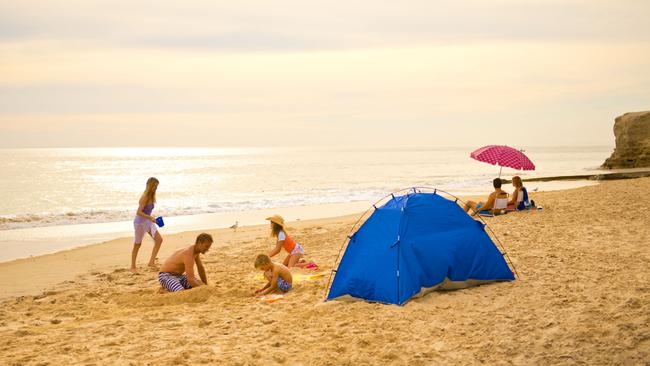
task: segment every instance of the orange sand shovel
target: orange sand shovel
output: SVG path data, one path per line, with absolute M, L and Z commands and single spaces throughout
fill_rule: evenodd
M 267 303 L 272 303 L 283 299 L 284 297 L 284 295 L 280 294 L 268 294 L 270 295 L 265 295 L 260 298 L 260 301 Z

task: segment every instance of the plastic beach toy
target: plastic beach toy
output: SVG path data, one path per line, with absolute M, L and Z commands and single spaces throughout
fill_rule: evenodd
M 272 303 L 283 299 L 284 297 L 284 295 L 280 294 L 268 294 L 270 295 L 265 295 L 260 298 L 260 301 L 267 303 Z
M 157 217 L 156 220 L 156 224 L 160 227 L 164 227 L 165 224 L 163 220 L 163 217 Z

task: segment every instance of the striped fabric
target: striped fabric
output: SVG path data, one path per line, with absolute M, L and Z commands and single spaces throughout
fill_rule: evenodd
M 535 170 L 535 166 L 529 158 L 522 152 L 511 147 L 499 145 L 489 145 L 478 149 L 471 153 L 470 157 L 476 160 L 494 165 L 498 165 L 502 167 L 507 167 L 519 170 Z
M 188 281 L 187 277 L 184 275 L 180 275 L 172 273 L 166 272 L 159 272 L 159 281 L 162 287 L 171 292 L 175 292 L 184 290 L 192 288 Z

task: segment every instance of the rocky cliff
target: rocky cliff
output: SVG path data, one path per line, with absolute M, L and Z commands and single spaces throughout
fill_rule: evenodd
M 650 167 L 650 111 L 641 112 L 627 113 L 615 119 L 614 130 L 616 145 L 614 152 L 603 164 L 603 168 L 627 168 Z

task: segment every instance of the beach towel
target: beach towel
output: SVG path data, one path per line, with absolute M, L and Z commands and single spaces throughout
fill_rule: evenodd
M 292 274 L 292 275 L 294 282 L 299 282 L 312 281 L 320 279 L 324 277 L 326 273 L 322 272 L 318 272 L 320 273 L 296 273 Z
M 318 265 L 315 262 L 311 261 L 303 268 L 308 270 L 312 270 L 314 271 L 319 269 Z
M 308 273 L 292 272 L 292 281 L 293 283 L 317 280 L 322 278 L 326 275 L 325 274 L 324 272 L 314 273 Z M 258 280 L 266 281 L 266 279 L 262 273 L 257 273 L 259 274 L 255 275 L 255 279 Z
M 494 217 L 495 215 L 489 210 L 482 210 L 480 211 L 479 211 L 478 215 L 484 217 Z

